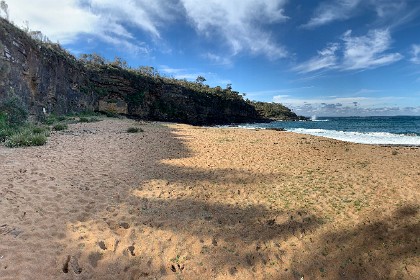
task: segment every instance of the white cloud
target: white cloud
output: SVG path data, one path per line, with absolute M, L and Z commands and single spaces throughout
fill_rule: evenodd
M 348 31 L 344 34 L 343 39 L 345 48 L 344 51 L 343 64 L 342 68 L 346 70 L 366 69 L 373 68 L 393 63 L 403 58 L 403 56 L 398 53 L 383 53 L 390 48 L 391 42 L 391 38 L 389 30 L 370 30 L 366 36 L 354 37 L 351 36 L 351 31 Z
M 345 20 L 351 17 L 354 10 L 359 4 L 362 0 L 340 0 L 338 1 L 321 3 L 315 11 L 313 17 L 305 24 L 301 27 L 307 28 L 311 28 L 320 26 L 339 20 Z
M 171 14 L 176 14 L 171 11 L 176 7 L 164 0 L 146 1 L 148 0 L 128 1 L 96 0 L 64 0 L 60 1 L 52 0 L 39 0 L 35 1 L 19 0 L 14 0 L 9 2 L 10 17 L 18 25 L 23 25 L 24 21 L 29 21 L 29 28 L 32 30 L 40 30 L 53 41 L 58 41 L 65 44 L 74 42 L 81 35 L 93 36 L 111 44 L 116 45 L 132 52 L 148 53 L 148 49 L 143 42 L 139 42 L 135 37 L 122 23 L 135 27 L 159 39 L 160 34 L 158 30 L 159 25 L 165 22 L 172 20 Z
M 407 21 L 413 19 L 414 15 L 413 10 L 408 10 L 407 0 L 394 1 L 396 0 L 329 0 L 321 3 L 315 10 L 312 16 L 306 24 L 301 26 L 305 28 L 314 28 L 332 23 L 336 21 L 343 21 L 357 16 L 368 11 L 373 11 L 377 16 L 377 20 L 381 22 L 388 22 L 389 25 L 395 26 Z
M 39 30 L 41 31 L 54 41 L 58 40 L 61 42 L 66 43 L 74 39 L 77 34 L 84 33 L 93 33 L 97 28 L 100 23 L 100 17 L 82 9 L 78 5 L 78 0 L 66 0 L 62 1 L 46 0 L 31 1 L 23 0 L 15 0 L 11 1 L 7 1 L 9 6 L 10 18 L 19 26 L 23 26 L 25 21 L 28 21 L 31 30 Z
M 400 1 L 390 0 L 371 0 L 367 2 L 375 11 L 378 16 L 382 18 L 393 17 L 406 8 L 406 4 L 405 0 Z
M 178 68 L 172 68 L 166 65 L 161 65 L 159 68 L 159 70 L 166 74 L 171 75 L 175 75 L 186 71 L 186 69 Z
M 162 0 L 158 0 L 150 1 L 146 0 L 128 1 L 100 0 L 85 0 L 85 8 L 87 4 L 91 12 L 100 16 L 103 22 L 101 27 L 110 30 L 112 26 L 109 26 L 110 22 L 114 27 L 118 25 L 120 30 L 124 30 L 124 28 L 121 24 L 121 22 L 128 23 L 149 33 L 157 37 L 160 37 L 159 26 L 166 22 L 173 20 L 177 9 L 176 5 L 168 3 L 168 1 Z M 115 33 L 120 34 L 118 29 Z
M 324 116 L 352 116 L 356 115 L 360 116 L 379 115 L 388 115 L 409 114 L 416 115 L 420 114 L 420 106 L 414 107 L 401 107 L 396 105 L 407 98 L 394 96 L 376 97 L 371 97 L 363 96 L 355 97 L 351 95 L 346 97 L 335 97 L 303 98 L 299 98 L 285 94 L 281 94 L 273 97 L 273 102 L 281 103 L 287 106 L 296 112 L 297 114 L 309 116 L 313 115 Z M 355 93 L 364 92 L 372 92 L 372 90 L 362 89 Z
M 347 31 L 342 37 L 342 43 L 330 43 L 326 48 L 321 51 L 318 51 L 318 55 L 294 67 L 293 70 L 302 73 L 306 73 L 321 70 L 335 69 L 346 70 L 362 70 L 380 67 L 393 63 L 402 59 L 404 57 L 399 53 L 389 53 L 385 52 L 390 48 L 392 42 L 389 30 L 385 29 L 386 30 L 371 30 L 364 36 L 351 36 L 351 30 Z
M 287 1 L 283 0 L 260 1 L 258 0 L 233 0 L 229 1 L 221 0 L 209 0 L 204 3 L 199 0 L 181 0 L 187 15 L 193 25 L 199 33 L 215 40 L 220 40 L 220 44 L 227 44 L 230 48 L 233 56 L 243 51 L 249 51 L 255 54 L 262 54 L 271 59 L 275 59 L 285 57 L 287 53 L 283 47 L 275 43 L 268 32 L 266 32 L 259 28 L 257 23 L 270 23 L 283 21 L 288 18 L 284 15 L 283 7 Z
M 410 60 L 410 61 L 416 64 L 420 64 L 420 45 L 412 45 L 412 49 L 411 52 L 412 56 Z
M 199 0 L 178 0 L 174 1 L 158 0 L 115 1 L 111 0 L 39 0 L 35 1 L 21 0 L 14 0 L 9 3 L 11 19 L 18 25 L 22 25 L 25 20 L 29 21 L 29 27 L 33 30 L 40 30 L 53 41 L 59 41 L 65 44 L 74 42 L 81 35 L 86 35 L 107 41 L 133 51 L 145 52 L 144 46 L 136 47 L 139 43 L 132 31 L 133 27 L 150 35 L 155 42 L 161 41 L 162 30 L 175 20 L 188 20 L 199 34 L 206 36 L 210 40 L 218 40 L 218 45 L 225 45 L 229 47 L 229 56 L 243 52 L 247 52 L 258 55 L 264 55 L 271 59 L 285 57 L 287 53 L 283 47 L 275 42 L 270 33 L 260 28 L 261 24 L 269 24 L 276 23 L 286 20 L 283 8 L 287 0 L 233 0 L 229 1 L 219 0 L 210 0 L 205 3 Z M 213 55 L 209 59 L 224 64 L 230 61 Z
M 293 69 L 298 72 L 305 73 L 319 70 L 327 68 L 332 68 L 336 66 L 337 60 L 336 53 L 339 48 L 339 44 L 331 44 L 324 49 L 320 51 L 318 51 L 318 55 L 303 63 L 298 65 Z
M 208 59 L 214 63 L 218 65 L 230 65 L 232 64 L 232 60 L 230 58 L 222 56 L 220 56 L 216 54 L 209 52 L 205 54 L 204 57 Z

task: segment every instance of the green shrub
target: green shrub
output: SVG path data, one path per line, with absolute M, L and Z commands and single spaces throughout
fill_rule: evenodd
M 0 142 L 2 142 L 6 140 L 7 138 L 15 133 L 16 133 L 17 129 L 16 128 L 8 127 L 3 127 L 1 128 L 0 129 Z
M 44 145 L 47 141 L 47 136 L 43 133 L 33 133 L 33 128 L 27 128 L 16 133 L 11 135 L 7 138 L 5 142 L 5 146 L 10 147 L 16 147 L 35 146 L 39 146 Z
M 10 97 L 0 104 L 0 111 L 2 115 L 2 122 L 5 122 L 7 126 L 18 126 L 23 125 L 26 121 L 28 117 L 28 112 L 23 103 L 18 97 L 14 96 Z
M 0 113 L 0 129 L 6 127 L 7 125 L 7 117 L 5 113 L 1 112 Z
M 32 128 L 32 132 L 35 134 L 45 134 L 43 135 L 48 136 L 50 135 L 50 131 L 48 127 L 46 127 L 36 126 Z
M 57 122 L 58 122 L 58 120 L 56 116 L 54 115 L 49 115 L 51 116 L 47 116 L 44 122 L 44 123 L 48 125 L 52 125 Z
M 51 114 L 45 118 L 44 123 L 48 125 L 52 125 L 56 123 L 61 122 L 67 121 L 73 119 L 69 116 L 64 116 L 62 115 L 58 116 L 54 114 Z
M 134 133 L 143 132 L 143 129 L 134 127 L 131 127 L 127 129 L 127 133 Z
M 110 111 L 106 111 L 104 112 L 103 112 L 107 117 L 114 118 L 119 117 L 118 113 Z
M 28 113 L 21 100 L 17 97 L 11 97 L 0 104 L 0 142 L 4 142 L 4 145 L 8 147 L 40 146 L 45 144 L 50 133 L 48 129 L 44 127 L 36 126 L 27 123 Z
M 100 119 L 96 117 L 86 118 L 88 117 L 80 117 L 79 120 L 79 122 L 84 123 L 88 123 L 100 121 Z
M 62 131 L 67 129 L 68 128 L 67 124 L 59 123 L 53 126 L 53 130 L 58 131 Z

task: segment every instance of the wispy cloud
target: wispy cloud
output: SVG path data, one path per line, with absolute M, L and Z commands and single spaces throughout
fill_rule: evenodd
M 373 68 L 393 63 L 403 58 L 402 54 L 396 53 L 383 53 L 389 49 L 392 41 L 389 30 L 370 30 L 366 36 L 354 37 L 351 36 L 351 31 L 347 31 L 343 36 L 343 40 L 345 44 L 343 62 L 342 68 L 346 70 L 366 69 Z
M 181 0 L 186 12 L 188 18 L 198 33 L 209 38 L 218 38 L 222 44 L 226 44 L 230 47 L 231 55 L 235 55 L 241 52 L 246 51 L 259 55 L 264 55 L 271 59 L 283 58 L 288 54 L 285 48 L 274 41 L 269 33 L 257 27 L 260 23 L 265 24 L 284 21 L 288 18 L 284 14 L 283 7 L 288 0 L 274 0 L 270 1 L 248 0 L 233 0 L 229 1 L 219 0 L 209 0 L 204 4 L 199 0 Z
M 420 64 L 420 45 L 415 45 L 415 44 L 411 46 L 411 53 L 412 57 L 411 57 L 410 61 L 416 64 Z
M 284 21 L 288 18 L 284 13 L 284 6 L 288 0 L 273 0 L 269 1 L 249 0 L 233 0 L 229 1 L 217 0 L 209 0 L 204 4 L 199 0 L 178 0 L 174 1 L 158 0 L 115 1 L 111 0 L 65 0 L 61 1 L 51 0 L 28 1 L 24 0 L 12 0 L 9 5 L 12 19 L 20 26 L 28 19 L 31 30 L 40 30 L 54 41 L 58 40 L 65 44 L 74 42 L 81 35 L 104 39 L 113 44 L 125 47 L 129 45 L 138 52 L 143 52 L 142 47 L 135 49 L 135 45 L 143 43 L 138 41 L 136 32 L 141 31 L 153 42 L 162 40 L 162 30 L 176 20 L 182 20 L 190 23 L 199 36 L 203 36 L 211 40 L 218 40 L 220 45 L 226 45 L 229 51 L 225 57 L 232 56 L 245 52 L 257 55 L 263 55 L 270 59 L 277 59 L 287 56 L 287 51 L 283 46 L 274 40 L 270 33 L 260 26 Z M 231 62 L 223 57 L 212 54 L 207 57 L 214 62 L 222 64 L 227 64 Z
M 117 26 L 121 29 L 124 29 L 122 22 L 128 23 L 149 33 L 156 37 L 160 37 L 159 27 L 165 23 L 174 20 L 177 13 L 178 6 L 176 4 L 172 4 L 164 0 L 158 0 L 150 1 L 146 0 L 126 1 L 98 0 L 84 0 L 84 7 L 88 7 L 91 12 L 99 16 L 103 21 L 104 19 L 103 25 L 109 28 L 110 22 L 114 27 Z
M 195 81 L 198 76 L 202 76 L 205 77 L 210 73 L 196 72 L 192 71 L 188 69 L 180 68 L 173 68 L 166 65 L 161 65 L 159 68 L 159 72 L 160 72 L 165 75 L 167 75 L 176 79 L 186 79 L 190 81 Z
M 145 45 L 145 43 L 140 41 L 128 30 L 128 26 L 141 30 L 155 38 L 160 38 L 159 27 L 163 24 L 173 20 L 172 11 L 177 8 L 175 4 L 169 4 L 163 0 L 156 0 L 151 2 L 146 0 L 130 1 L 92 0 L 65 0 L 61 1 L 49 0 L 30 1 L 22 0 L 14 0 L 9 3 L 9 7 L 12 20 L 18 25 L 23 25 L 24 21 L 28 21 L 30 29 L 35 30 L 40 30 L 51 39 L 66 44 L 74 42 L 82 35 L 98 38 L 106 42 L 120 47 L 135 53 L 147 53 L 148 49 Z
M 224 65 L 228 66 L 232 64 L 232 61 L 230 57 L 222 56 L 209 52 L 204 55 L 205 59 L 206 58 L 213 62 L 214 64 L 219 65 Z
M 268 98 L 267 101 L 271 100 L 273 96 L 285 96 L 285 94 L 295 94 L 299 92 L 305 92 L 310 89 L 314 89 L 316 87 L 314 86 L 304 86 L 302 87 L 288 88 L 278 89 L 255 91 L 246 92 L 248 98 L 253 99 L 261 99 L 261 98 L 266 96 Z
M 301 27 L 309 29 L 325 25 L 338 21 L 343 21 L 358 16 L 367 11 L 373 11 L 376 15 L 378 21 L 394 26 L 413 18 L 413 11 L 408 11 L 406 0 L 395 1 L 395 0 L 330 0 L 320 3 L 307 23 L 302 25 Z
M 318 51 L 318 55 L 294 67 L 293 70 L 302 73 L 306 73 L 321 70 L 335 69 L 346 70 L 362 70 L 374 68 L 390 64 L 402 59 L 404 57 L 399 53 L 389 53 L 385 52 L 390 48 L 392 42 L 390 33 L 388 29 L 382 30 L 371 30 L 364 36 L 352 36 L 351 30 L 347 31 L 342 37 L 342 42 L 338 43 L 330 43 L 325 49 Z
M 73 40 L 79 33 L 94 33 L 100 23 L 100 17 L 86 10 L 80 8 L 78 4 L 79 0 L 68 0 L 64 1 L 44 0 L 34 1 L 18 0 L 8 1 L 11 20 L 15 22 L 16 25 L 23 26 L 26 21 L 31 29 L 34 30 L 40 30 L 50 38 L 55 41 L 58 40 L 61 42 L 66 43 Z
M 333 44 L 329 44 L 324 50 L 318 51 L 318 55 L 294 67 L 294 70 L 298 72 L 303 73 L 311 72 L 327 68 L 332 68 L 336 67 L 337 63 L 337 58 L 336 53 L 339 48 L 339 44 L 335 43 Z
M 365 2 L 365 4 L 369 5 L 376 13 L 378 17 L 383 18 L 388 18 L 388 17 L 392 18 L 397 15 L 407 7 L 406 2 L 406 0 L 394 1 L 396 0 L 370 0 Z
M 341 0 L 337 1 L 329 2 L 324 2 L 319 5 L 311 19 L 305 24 L 301 27 L 308 28 L 312 28 L 324 25 L 330 23 L 334 21 L 345 20 L 351 17 L 351 16 L 361 1 L 362 0 Z

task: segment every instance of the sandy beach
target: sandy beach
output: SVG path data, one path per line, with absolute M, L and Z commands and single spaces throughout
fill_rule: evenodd
M 45 146 L 13 149 L 0 146 L 0 279 L 420 279 L 420 147 L 395 147 L 355 144 L 318 137 L 279 131 L 196 127 L 177 124 L 149 123 L 123 119 L 106 119 L 99 122 L 71 124 L 66 132 L 54 132 Z M 126 133 L 127 127 L 141 127 L 145 132 Z

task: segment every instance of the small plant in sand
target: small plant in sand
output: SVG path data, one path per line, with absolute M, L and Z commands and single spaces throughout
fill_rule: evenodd
M 42 122 L 47 125 L 52 125 L 57 122 L 58 122 L 57 118 L 55 116 L 51 115 L 47 117 L 46 117 L 44 121 Z
M 119 116 L 119 114 L 115 112 L 111 111 L 105 111 L 102 113 L 106 115 L 106 117 L 113 118 L 118 118 Z
M 69 116 L 65 116 L 63 115 L 59 116 L 52 114 L 48 116 L 47 116 L 43 122 L 44 123 L 48 125 L 53 125 L 57 123 L 66 121 L 70 121 L 73 119 Z
M 131 127 L 127 129 L 127 133 L 133 133 L 144 132 L 144 130 L 140 128 L 135 127 Z
M 27 122 L 28 112 L 21 100 L 17 96 L 13 96 L 0 103 L 0 142 L 4 142 L 4 146 L 11 147 L 38 146 L 45 144 L 50 133 L 49 130 L 44 127 L 35 126 L 32 124 Z
M 84 123 L 88 123 L 100 121 L 100 119 L 96 117 L 90 117 L 92 118 L 84 117 L 80 117 L 79 120 L 79 122 Z
M 35 134 L 45 134 L 43 135 L 48 136 L 50 135 L 50 131 L 48 127 L 42 126 L 34 126 L 36 127 L 32 127 L 32 132 Z
M 59 123 L 53 126 L 53 128 L 54 131 L 62 131 L 67 129 L 68 128 L 67 124 Z
M 10 147 L 16 147 L 35 146 L 39 146 L 44 145 L 47 141 L 47 137 L 49 133 L 46 129 L 38 127 L 29 127 L 31 126 L 21 129 L 7 137 L 5 142 L 5 146 Z

